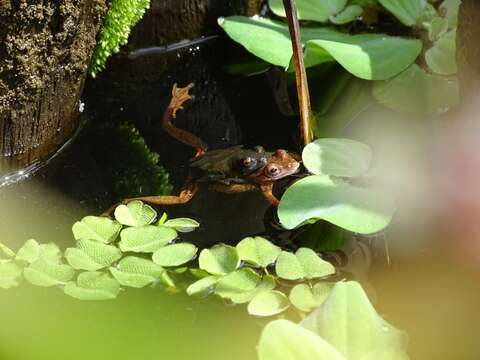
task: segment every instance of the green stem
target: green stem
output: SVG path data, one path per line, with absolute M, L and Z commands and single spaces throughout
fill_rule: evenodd
M 306 73 L 303 54 L 303 48 L 300 36 L 300 28 L 296 10 L 295 0 L 283 0 L 285 10 L 292 42 L 293 55 L 296 78 L 297 92 L 299 104 L 301 122 L 300 123 L 300 132 L 305 145 L 309 143 L 312 139 L 311 122 L 313 119 L 310 102 L 310 98 Z

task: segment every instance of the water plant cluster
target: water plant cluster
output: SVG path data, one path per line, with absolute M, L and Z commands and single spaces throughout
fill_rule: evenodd
M 92 77 L 96 77 L 97 74 L 105 68 L 106 62 L 109 56 L 115 53 L 119 52 L 120 46 L 124 45 L 127 43 L 130 32 L 133 27 L 143 16 L 150 5 L 150 0 L 111 0 L 109 9 L 98 37 L 96 46 L 93 53 L 90 65 L 89 72 Z

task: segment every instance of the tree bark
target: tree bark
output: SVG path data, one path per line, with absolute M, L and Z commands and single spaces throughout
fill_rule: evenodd
M 457 53 L 458 73 L 460 84 L 462 99 L 467 100 L 473 96 L 478 96 L 480 89 L 480 48 L 478 45 L 478 40 L 480 37 L 480 22 L 477 20 L 480 19 L 480 2 L 477 0 L 463 0 L 459 10 L 459 15 L 457 35 Z
M 76 125 L 80 99 L 86 72 L 102 17 L 106 11 L 105 0 L 85 0 L 81 1 L 69 0 L 52 1 L 32 0 L 0 0 L 0 173 L 4 173 L 29 165 L 50 155 L 70 136 Z

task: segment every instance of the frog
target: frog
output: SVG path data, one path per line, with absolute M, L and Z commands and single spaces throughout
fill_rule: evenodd
M 252 149 L 244 148 L 241 144 L 222 149 L 208 150 L 208 144 L 203 140 L 192 133 L 175 126 L 174 122 L 178 111 L 184 108 L 184 104 L 193 98 L 188 92 L 195 84 L 191 83 L 184 87 L 180 87 L 175 83 L 172 90 L 171 100 L 163 114 L 162 127 L 170 136 L 195 149 L 195 155 L 189 161 L 189 174 L 178 195 L 144 196 L 125 199 L 120 203 L 126 204 L 132 201 L 137 200 L 153 205 L 176 205 L 188 203 L 195 195 L 201 186 L 205 186 L 211 190 L 229 194 L 259 190 L 271 205 L 277 206 L 280 202 L 273 193 L 273 186 L 276 181 L 297 173 L 300 167 L 300 158 L 296 153 L 281 149 L 270 152 L 266 151 L 262 146 L 257 146 Z M 110 214 L 117 205 L 113 205 L 104 215 Z

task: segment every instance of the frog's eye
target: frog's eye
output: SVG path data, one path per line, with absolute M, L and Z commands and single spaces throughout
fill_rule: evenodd
M 275 165 L 269 165 L 265 170 L 267 178 L 268 177 L 274 177 L 278 175 L 280 171 L 280 169 Z
M 265 149 L 261 146 L 255 146 L 254 149 L 257 153 L 261 154 L 265 152 Z

